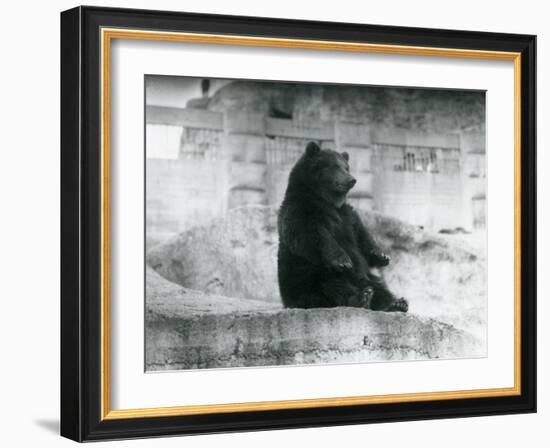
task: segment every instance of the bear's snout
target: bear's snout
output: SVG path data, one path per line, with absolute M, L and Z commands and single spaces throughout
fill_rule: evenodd
M 346 193 L 357 183 L 356 179 L 350 176 L 347 176 L 347 177 L 339 182 L 335 182 L 334 184 L 335 190 L 341 193 Z

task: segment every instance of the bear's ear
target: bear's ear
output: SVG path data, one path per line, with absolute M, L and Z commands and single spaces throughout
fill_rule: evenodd
M 342 152 L 341 154 L 343 158 L 347 161 L 349 161 L 349 154 L 346 152 Z
M 312 156 L 320 152 L 320 148 L 316 143 L 312 142 L 309 142 L 306 148 L 306 153 L 308 156 Z

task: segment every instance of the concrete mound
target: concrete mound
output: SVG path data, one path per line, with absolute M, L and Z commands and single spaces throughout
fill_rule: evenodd
M 327 363 L 335 363 L 433 359 L 483 356 L 484 348 L 475 337 L 450 325 L 432 319 L 401 313 L 386 313 L 346 307 L 330 309 L 288 310 L 270 302 L 233 298 L 204 293 L 179 286 L 166 280 L 148 267 L 147 273 L 146 336 L 146 367 L 147 371 L 189 369 Z
M 411 225 L 371 212 L 360 212 L 365 223 L 393 261 L 383 272 L 390 287 L 410 302 L 410 313 L 388 313 L 350 308 L 287 310 L 282 308 L 277 284 L 276 265 L 278 240 L 276 228 L 276 209 L 262 206 L 248 206 L 231 210 L 225 219 L 217 219 L 207 226 L 193 228 L 150 250 L 147 257 L 146 320 L 146 370 L 164 370 L 327 363 L 365 362 L 396 360 L 478 357 L 486 355 L 486 269 L 484 252 L 472 249 L 461 240 L 429 234 Z
M 278 241 L 275 209 L 263 206 L 247 206 L 231 210 L 225 219 L 217 219 L 207 226 L 193 228 L 150 250 L 147 256 L 147 264 L 167 279 L 185 287 L 214 294 L 280 303 L 276 269 Z
M 486 268 L 484 252 L 470 248 L 463 240 L 431 234 L 395 219 L 372 212 L 359 211 L 365 224 L 392 259 L 390 265 L 383 270 L 387 283 L 395 293 L 408 299 L 410 304 L 409 313 L 439 320 L 471 333 L 484 343 L 486 336 Z M 148 265 L 165 278 L 179 285 L 211 294 L 280 304 L 276 267 L 278 240 L 276 223 L 277 215 L 275 209 L 263 206 L 247 206 L 231 210 L 226 218 L 214 220 L 210 225 L 191 229 L 149 251 L 147 259 Z

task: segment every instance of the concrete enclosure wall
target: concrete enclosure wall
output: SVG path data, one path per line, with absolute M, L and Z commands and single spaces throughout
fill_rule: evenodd
M 283 197 L 289 172 L 309 141 L 318 141 L 322 147 L 349 152 L 351 169 L 359 182 L 349 194 L 349 201 L 359 208 L 378 211 L 433 231 L 461 227 L 468 230 L 483 229 L 485 225 L 485 133 L 456 133 L 438 134 L 336 121 L 312 123 L 306 126 L 290 119 L 273 118 L 250 112 L 217 112 L 201 109 L 180 109 L 155 106 L 146 106 L 147 150 L 159 154 L 171 154 L 171 160 L 147 158 L 147 206 L 148 240 L 154 242 L 224 214 L 229 209 L 248 204 L 279 205 Z

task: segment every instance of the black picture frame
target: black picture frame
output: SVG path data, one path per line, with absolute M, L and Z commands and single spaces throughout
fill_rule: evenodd
M 293 20 L 92 7 L 78 7 L 61 13 L 61 380 L 61 435 L 80 441 L 291 428 L 536 412 L 536 82 L 536 36 L 525 35 Z M 513 396 L 437 400 L 399 403 L 358 405 L 136 418 L 102 419 L 101 334 L 101 160 L 100 141 L 101 135 L 100 30 L 104 27 L 276 38 L 383 44 L 521 53 L 521 186 L 521 236 L 520 240 L 521 290 L 520 314 L 521 342 L 520 352 L 521 393 Z

